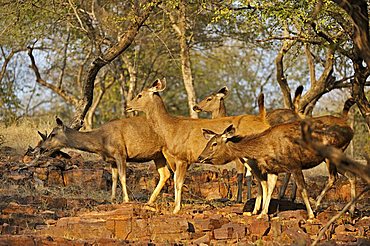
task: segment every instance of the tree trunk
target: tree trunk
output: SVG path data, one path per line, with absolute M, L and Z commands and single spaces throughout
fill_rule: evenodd
M 129 79 L 126 85 L 124 80 L 123 82 L 122 80 L 122 84 L 121 86 L 123 94 L 123 103 L 124 109 L 126 109 L 127 103 L 127 102 L 132 100 L 133 98 L 136 87 L 137 81 L 137 68 L 134 63 L 132 63 L 128 57 L 124 55 L 122 55 L 122 59 L 127 68 L 128 74 L 129 72 Z M 134 112 L 131 112 L 127 113 L 126 110 L 123 110 L 126 117 L 130 117 L 134 115 Z
M 148 0 L 146 8 L 144 8 L 140 15 L 135 18 L 132 18 L 130 23 L 125 33 L 120 36 L 117 43 L 108 49 L 105 53 L 98 57 L 90 64 L 83 88 L 83 98 L 79 100 L 75 113 L 70 124 L 71 127 L 75 129 L 80 129 L 82 126 L 84 118 L 92 104 L 93 100 L 94 82 L 97 75 L 100 69 L 112 61 L 125 51 L 131 44 L 134 40 L 139 31 L 139 30 L 154 8 L 160 2 L 157 0 L 149 1 Z M 138 10 L 134 9 L 133 8 L 133 12 Z
M 180 53 L 182 74 L 184 82 L 185 89 L 187 93 L 188 97 L 189 114 L 191 118 L 198 118 L 198 113 L 191 109 L 196 105 L 196 94 L 194 88 L 193 79 L 192 75 L 190 53 L 190 49 L 188 41 L 186 23 L 186 0 L 180 0 L 179 7 L 179 13 L 177 18 L 171 13 L 168 14 L 173 24 L 172 25 L 174 29 L 177 33 L 179 37 L 180 47 Z
M 352 81 L 352 95 L 356 101 L 359 109 L 367 124 L 369 133 L 370 133 L 370 104 L 366 97 L 364 88 L 366 81 L 370 74 L 370 37 L 369 28 L 368 5 L 366 0 L 332 0 L 348 13 L 354 25 L 353 38 L 354 45 L 353 52 L 354 57 L 352 59 L 353 64 L 355 73 L 354 78 Z M 366 64 L 366 67 L 363 67 L 362 62 L 363 60 Z
M 285 40 L 284 40 L 282 46 L 275 59 L 276 69 L 276 78 L 281 90 L 283 95 L 284 105 L 285 108 L 294 109 L 294 107 L 291 96 L 291 91 L 285 76 L 284 73 L 284 65 L 283 60 L 285 55 L 293 45 L 293 42 Z
M 355 71 L 355 76 L 353 80 L 352 81 L 352 96 L 355 100 L 358 107 L 361 113 L 364 118 L 368 128 L 369 134 L 370 132 L 370 105 L 365 94 L 364 86 L 366 81 L 367 77 L 364 73 L 366 70 L 361 65 L 354 63 Z

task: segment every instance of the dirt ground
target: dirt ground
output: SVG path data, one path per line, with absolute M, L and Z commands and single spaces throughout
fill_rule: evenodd
M 236 172 L 231 166 L 218 168 L 194 164 L 188 171 L 183 192 L 183 205 L 179 214 L 172 215 L 174 195 L 172 178 L 168 181 L 153 208 L 145 205 L 159 178 L 153 163 L 129 163 L 127 177 L 131 202 L 110 204 L 111 179 L 109 166 L 98 159 L 85 160 L 78 152 L 70 152 L 71 159 L 45 158 L 30 166 L 30 159 L 18 154 L 12 148 L 4 146 L 0 148 L 0 245 L 191 245 L 310 245 L 316 238 L 321 228 L 335 215 L 341 210 L 350 199 L 349 182 L 341 176 L 335 186 L 326 196 L 321 207 L 317 209 L 315 219 L 307 221 L 307 213 L 298 194 L 295 204 L 288 200 L 272 201 L 268 217 L 260 219 L 249 214 L 255 199 L 247 200 L 244 191 L 243 198 L 244 204 L 236 204 Z M 362 196 L 356 205 L 356 213 L 352 216 L 347 213 L 341 216 L 326 232 L 318 245 L 370 245 L 370 192 Z M 321 171 L 312 176 L 312 171 L 306 177 L 309 195 L 315 199 L 327 181 L 327 176 Z M 357 187 L 357 192 L 364 190 L 365 184 L 359 180 Z M 252 193 L 254 198 L 258 190 L 253 182 Z M 291 184 L 287 192 L 288 198 L 291 192 Z M 276 188 L 273 198 L 278 197 Z M 277 185 L 281 184 L 281 176 Z

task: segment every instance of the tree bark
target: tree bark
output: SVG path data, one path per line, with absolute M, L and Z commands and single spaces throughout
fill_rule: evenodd
M 123 96 L 123 109 L 126 109 L 127 103 L 129 101 L 133 99 L 134 93 L 136 88 L 137 80 L 137 68 L 134 63 L 133 64 L 130 60 L 128 56 L 122 55 L 122 58 L 123 62 L 127 68 L 128 74 L 129 74 L 129 78 L 127 82 L 123 80 L 122 81 L 122 85 L 121 85 Z M 129 113 L 124 110 L 123 111 L 126 117 L 130 117 L 134 115 L 134 112 L 129 112 Z
M 155 7 L 161 2 L 157 0 L 149 1 L 148 0 L 147 5 L 139 15 L 132 19 L 128 27 L 126 32 L 121 35 L 118 42 L 111 47 L 104 53 L 100 56 L 95 59 L 90 65 L 88 71 L 83 88 L 83 98 L 79 100 L 75 113 L 70 124 L 71 127 L 75 129 L 80 129 L 82 126 L 84 118 L 87 112 L 91 106 L 93 101 L 94 82 L 97 75 L 100 69 L 112 61 L 125 51 L 131 44 L 134 40 L 139 31 L 139 30 Z
M 346 11 L 349 16 L 350 16 L 354 26 L 353 35 L 354 48 L 353 49 L 353 57 L 351 57 L 353 64 L 355 73 L 354 78 L 352 81 L 352 95 L 356 101 L 359 109 L 367 124 L 369 133 L 370 133 L 370 104 L 366 97 L 364 88 L 366 83 L 366 81 L 370 74 L 370 37 L 369 28 L 368 5 L 366 0 L 333 0 L 336 4 Z M 362 64 L 363 60 L 366 64 L 366 68 Z
M 177 33 L 179 37 L 180 47 L 180 53 L 182 74 L 184 82 L 185 89 L 187 93 L 188 97 L 189 114 L 191 118 L 198 118 L 198 113 L 192 110 L 196 103 L 196 94 L 194 88 L 192 73 L 191 67 L 190 50 L 188 38 L 187 34 L 186 21 L 186 0 L 180 0 L 179 5 L 178 17 L 177 18 L 171 13 L 168 14 L 173 24 L 172 25 L 174 29 Z
M 283 95 L 284 105 L 285 108 L 294 109 L 294 107 L 291 96 L 291 91 L 285 76 L 284 73 L 284 65 L 283 60 L 285 55 L 293 45 L 294 44 L 292 41 L 284 40 L 282 46 L 275 59 L 276 69 L 276 78 L 281 90 Z

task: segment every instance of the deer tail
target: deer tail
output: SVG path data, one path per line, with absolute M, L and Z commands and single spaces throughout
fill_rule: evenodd
M 296 113 L 300 113 L 298 112 L 299 110 L 299 105 L 303 90 L 303 86 L 301 85 L 299 86 L 298 86 L 295 92 L 295 93 L 293 100 L 293 104 L 294 110 Z
M 266 110 L 264 104 L 264 95 L 265 94 L 261 93 L 260 94 L 258 97 L 258 102 L 259 114 L 261 119 L 265 119 L 266 117 Z

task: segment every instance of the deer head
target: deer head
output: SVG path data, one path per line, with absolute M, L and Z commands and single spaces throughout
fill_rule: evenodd
M 145 112 L 148 107 L 147 106 L 153 102 L 153 98 L 155 94 L 157 94 L 162 91 L 166 88 L 166 81 L 165 79 L 159 80 L 161 79 L 156 79 L 151 86 L 145 89 L 129 102 L 127 104 L 126 112 L 138 111 L 142 111 Z
M 208 96 L 196 105 L 193 108 L 194 111 L 199 112 L 203 112 L 201 111 L 208 112 L 213 112 L 219 110 L 220 108 L 221 103 L 223 103 L 224 98 L 228 96 L 229 92 L 229 89 L 225 86 L 221 88 L 221 89 L 214 93 Z
M 57 125 L 48 136 L 44 139 L 45 135 L 44 134 L 43 140 L 39 146 L 41 154 L 42 153 L 51 152 L 51 151 L 58 150 L 66 146 L 68 142 L 68 140 L 65 132 L 68 128 L 67 125 L 66 127 L 60 118 L 56 117 L 56 121 Z
M 221 165 L 231 161 L 236 158 L 228 155 L 228 142 L 233 140 L 236 136 L 235 135 L 235 129 L 232 124 L 225 129 L 223 133 L 219 134 L 207 129 L 202 129 L 204 138 L 208 141 L 206 146 L 198 158 L 201 163 L 206 163 L 210 164 Z

